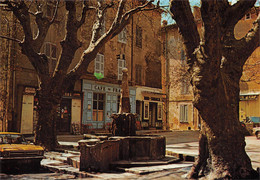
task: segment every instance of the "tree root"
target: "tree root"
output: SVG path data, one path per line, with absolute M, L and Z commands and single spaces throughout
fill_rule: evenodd
M 187 178 L 192 179 L 196 179 L 202 176 L 204 176 L 204 171 L 206 170 L 207 164 L 208 163 L 207 160 L 209 158 L 209 154 L 207 138 L 206 135 L 205 135 L 201 133 L 199 139 L 199 155 L 196 161 L 192 167 L 187 177 Z

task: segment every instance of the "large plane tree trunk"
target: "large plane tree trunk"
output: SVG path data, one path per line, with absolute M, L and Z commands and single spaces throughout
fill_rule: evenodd
M 36 128 L 35 135 L 35 140 L 36 144 L 39 144 L 45 147 L 46 150 L 54 150 L 54 149 L 58 144 L 56 134 L 56 126 L 57 108 L 60 103 L 62 97 L 62 93 L 61 91 L 58 95 L 55 91 L 55 89 L 51 89 L 49 83 L 42 83 L 41 85 L 41 89 L 37 92 L 38 102 L 37 111 L 39 116 Z
M 239 80 L 242 73 L 242 69 L 236 73 L 234 72 L 224 72 L 225 68 L 219 70 L 209 69 L 203 73 L 201 70 L 199 74 L 194 74 L 192 83 L 193 85 L 195 99 L 194 104 L 198 110 L 203 120 L 203 133 L 200 139 L 200 154 L 199 163 L 195 164 L 194 169 L 190 173 L 190 177 L 197 178 L 199 170 L 203 170 L 203 166 L 207 165 L 210 171 L 209 177 L 220 178 L 245 179 L 251 179 L 259 177 L 253 169 L 249 158 L 245 151 L 245 145 L 246 145 L 243 131 L 239 121 L 238 111 L 239 97 Z M 199 76 L 203 74 L 203 77 Z
M 239 83 L 243 70 L 243 66 L 248 58 L 259 45 L 259 34 L 260 14 L 252 28 L 245 37 L 239 40 L 235 38 L 234 32 L 234 28 L 237 22 L 254 6 L 255 0 L 239 1 L 235 4 L 231 6 L 227 1 L 216 1 L 218 0 L 207 1 L 201 0 L 201 13 L 202 29 L 199 35 L 197 25 L 194 20 L 188 0 L 171 0 L 171 11 L 183 38 L 187 57 L 194 97 L 193 104 L 197 108 L 202 119 L 203 130 L 200 138 L 199 147 L 199 156 L 189 174 L 189 178 L 198 178 L 200 171 L 207 167 L 209 171 L 208 175 L 210 179 L 254 179 L 259 177 L 258 173 L 252 168 L 251 162 L 245 150 L 245 138 L 239 120 Z

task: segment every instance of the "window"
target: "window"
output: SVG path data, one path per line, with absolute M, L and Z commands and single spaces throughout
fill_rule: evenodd
M 186 57 L 185 59 L 185 54 L 184 50 L 181 50 L 181 64 L 184 65 L 185 65 L 185 63 Z
M 158 116 L 158 120 L 162 120 L 162 103 L 158 103 L 158 109 L 157 107 L 158 113 L 157 111 Z
M 55 69 L 57 61 L 57 55 L 56 57 L 57 50 L 56 45 L 49 42 L 46 42 L 44 45 L 44 52 L 47 57 L 48 57 L 49 61 L 49 72 L 52 73 Z
M 93 121 L 103 121 L 104 119 L 104 107 L 105 99 L 105 95 L 100 93 L 93 93 Z
M 100 73 L 104 75 L 104 55 L 98 53 L 95 60 L 95 73 Z
M 135 68 L 136 80 L 136 84 L 141 85 L 142 83 L 142 66 L 140 65 L 136 65 Z
M 117 98 L 117 112 L 119 112 L 120 104 L 120 97 L 122 96 L 118 95 Z
M 118 35 L 118 41 L 122 43 L 127 43 L 127 31 L 125 27 Z
M 183 80 L 181 83 L 181 94 L 188 94 L 189 86 L 188 82 L 186 81 L 188 80 Z
M 138 26 L 136 26 L 136 46 L 140 48 L 142 48 L 142 28 Z
M 180 122 L 188 122 L 188 105 L 180 105 Z
M 245 20 L 251 19 L 251 13 L 247 13 L 245 16 Z
M 149 119 L 149 102 L 144 102 L 144 119 L 147 120 Z
M 101 26 L 100 33 L 101 37 L 104 33 L 105 35 L 106 30 L 105 23 L 105 14 L 104 14 Z
M 121 56 L 119 60 L 118 58 L 118 80 L 122 80 L 122 78 L 123 74 L 122 69 L 126 67 L 126 64 L 124 55 L 122 55 L 122 58 Z

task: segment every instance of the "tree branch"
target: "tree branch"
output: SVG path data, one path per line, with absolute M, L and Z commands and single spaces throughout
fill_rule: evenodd
M 76 16 L 76 6 L 75 1 L 65 1 L 66 10 L 68 11 L 67 17 L 66 28 L 66 33 L 65 38 L 61 43 L 62 48 L 62 52 L 57 62 L 57 64 L 53 77 L 52 82 L 51 84 L 56 87 L 62 87 L 56 84 L 58 84 L 62 85 L 63 82 L 67 74 L 67 71 L 74 57 L 76 50 L 81 47 L 81 43 L 78 39 L 77 36 L 77 32 L 80 26 L 76 26 L 74 25 L 78 22 Z M 57 91 L 59 91 L 58 88 Z
M 156 9 L 160 8 L 159 7 L 148 9 L 143 9 L 148 6 L 154 2 L 154 0 L 152 0 L 147 2 L 143 5 L 141 6 L 139 6 L 127 12 L 123 15 L 121 19 L 125 21 L 128 21 L 133 14 L 137 12 L 148 10 L 148 11 Z
M 50 24 L 52 24 L 55 20 L 57 16 L 57 11 L 60 0 L 57 0 L 55 9 L 52 19 L 51 18 Z
M 18 44 L 21 46 L 22 53 L 26 55 L 33 66 L 37 72 L 40 78 L 49 74 L 48 71 L 48 60 L 46 63 L 46 56 L 45 58 L 38 54 L 39 52 L 36 45 L 33 40 L 31 28 L 31 22 L 30 18 L 29 9 L 25 3 L 24 1 L 19 1 L 19 3 L 14 3 L 14 6 L 11 1 L 6 1 L 7 4 L 9 9 L 12 10 L 13 13 L 20 22 L 24 32 L 24 40 Z
M 257 19 L 254 21 L 252 29 L 247 33 L 245 37 L 235 42 L 234 46 L 236 47 L 235 52 L 236 53 L 240 52 L 240 53 L 242 55 L 241 60 L 243 62 L 240 62 L 244 65 L 245 62 L 248 58 L 254 51 L 256 48 L 260 46 L 260 14 L 259 14 Z M 241 53 L 241 52 L 245 52 L 243 53 Z
M 195 49 L 199 46 L 200 40 L 199 34 L 198 32 L 196 23 L 195 23 L 193 15 L 191 10 L 190 5 L 188 0 L 181 0 L 183 1 L 175 0 L 171 0 L 170 3 L 170 11 L 172 12 L 173 18 L 176 22 L 179 28 L 179 30 L 183 38 L 186 49 L 186 54 L 188 58 L 188 63 L 190 67 L 192 66 L 195 60 L 194 57 L 193 53 Z
M 232 26 L 234 27 L 241 18 L 243 18 L 243 17 L 247 11 L 251 9 L 254 5 L 256 1 L 257 0 L 240 0 L 232 6 L 229 7 L 223 15 L 223 16 L 228 17 L 224 23 L 223 22 L 223 27 Z
M 17 39 L 5 36 L 1 35 L 0 34 L 0 38 L 2 38 L 13 41 L 20 43 L 23 41 Z
M 112 38 L 120 33 L 122 29 L 126 26 L 133 14 L 135 14 L 140 11 L 141 11 L 151 3 L 151 2 L 147 3 L 143 6 L 139 6 L 125 13 L 127 15 L 123 15 L 123 12 L 126 1 L 125 0 L 121 0 L 119 3 L 117 13 L 115 18 L 109 30 L 95 41 L 91 41 L 90 45 L 89 46 L 84 52 L 80 60 L 76 66 L 69 72 L 66 78 L 66 79 L 70 79 L 73 77 L 78 77 L 86 72 L 87 66 L 88 68 L 89 63 L 95 59 L 98 52 L 103 45 Z M 98 32 L 94 30 L 99 27 L 96 27 L 94 25 L 93 30 L 94 28 L 93 33 L 97 33 Z M 96 34 L 92 34 L 93 37 Z M 122 18 L 122 17 L 126 17 L 127 18 Z

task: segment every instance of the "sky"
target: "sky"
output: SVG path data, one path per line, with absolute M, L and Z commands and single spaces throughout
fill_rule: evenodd
M 170 15 L 168 14 L 163 14 L 162 16 L 162 20 L 167 20 L 168 24 L 173 24 L 174 22 L 174 21 Z M 169 9 L 169 0 L 160 0 L 160 5 L 163 6 L 168 6 L 164 8 L 166 9 Z M 188 0 L 190 1 L 190 5 L 193 6 L 200 6 L 200 0 Z M 239 0 L 228 0 L 232 3 L 231 4 L 237 3 L 236 2 Z M 256 6 L 260 6 L 260 0 L 257 0 L 256 2 Z M 157 1 L 159 0 L 155 0 L 155 4 Z

